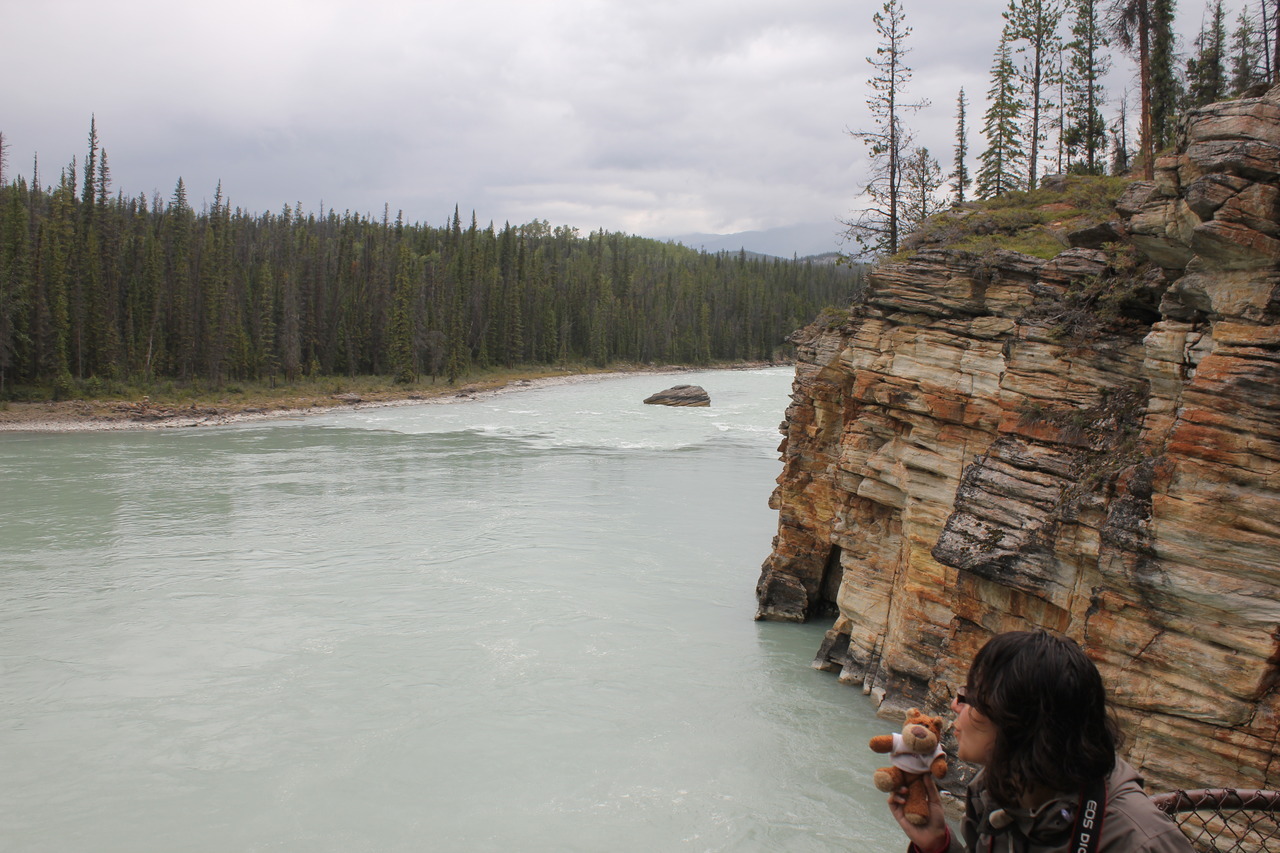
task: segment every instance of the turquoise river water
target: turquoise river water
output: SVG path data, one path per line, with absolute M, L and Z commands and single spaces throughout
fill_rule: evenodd
M 766 502 L 780 468 L 776 449 L 792 373 L 789 369 L 610 378 L 446 403 L 360 410 L 225 427 L 106 433 L 0 435 L 0 851 L 900 851 L 906 846 L 869 779 L 882 758 L 868 751 L 867 738 L 891 730 L 861 693 L 808 666 L 826 627 L 755 623 L 754 585 L 777 523 Z M 701 383 L 713 397 L 711 409 L 642 406 L 646 395 L 675 383 Z

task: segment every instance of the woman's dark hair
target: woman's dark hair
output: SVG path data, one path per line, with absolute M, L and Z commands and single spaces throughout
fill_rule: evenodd
M 1077 792 L 1089 783 L 1111 773 L 1120 734 L 1108 710 L 1104 686 L 1096 666 L 1074 641 L 1042 631 L 1010 632 L 992 637 L 976 655 L 969 672 L 966 687 L 969 704 L 995 724 L 997 733 L 985 775 L 992 794 L 1005 805 L 1017 805 L 1020 795 L 1042 784 L 1057 792 Z

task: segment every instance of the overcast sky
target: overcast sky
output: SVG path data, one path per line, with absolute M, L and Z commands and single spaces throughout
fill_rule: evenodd
M 195 207 L 212 198 L 219 179 L 232 204 L 256 213 L 293 204 L 381 215 L 385 203 L 411 220 L 443 225 L 456 204 L 485 224 L 533 220 L 656 236 L 696 232 L 725 233 L 807 223 L 831 223 L 850 212 L 866 173 L 865 148 L 845 131 L 867 127 L 867 59 L 877 44 L 870 18 L 882 3 L 869 0 L 376 0 L 219 0 L 210 3 L 175 0 L 4 0 L 0 56 L 0 128 L 9 144 L 9 172 L 30 176 L 32 156 L 39 153 L 42 184 L 54 182 L 61 167 L 85 153 L 90 115 L 94 113 L 117 191 L 170 196 L 180 175 Z M 962 85 L 970 96 L 971 156 L 977 157 L 983 99 L 1006 0 L 903 0 L 912 35 L 910 97 L 930 98 L 934 105 L 911 119 L 920 140 L 950 169 L 956 93 Z

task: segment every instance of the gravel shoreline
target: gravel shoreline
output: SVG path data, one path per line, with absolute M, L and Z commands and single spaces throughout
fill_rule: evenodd
M 490 387 L 474 384 L 430 394 L 415 392 L 399 398 L 374 400 L 342 399 L 345 395 L 336 395 L 322 403 L 292 407 L 285 404 L 277 408 L 232 410 L 212 406 L 152 407 L 144 403 L 114 403 L 109 414 L 99 413 L 103 405 L 77 401 L 61 404 L 11 403 L 6 410 L 0 410 L 0 432 L 22 432 L 45 433 L 150 430 L 224 425 L 291 418 L 343 410 L 457 403 L 527 390 L 642 375 L 658 376 L 700 372 L 706 369 L 680 368 L 659 369 L 580 374 L 513 380 L 502 386 Z M 761 364 L 709 369 L 754 369 L 777 366 Z

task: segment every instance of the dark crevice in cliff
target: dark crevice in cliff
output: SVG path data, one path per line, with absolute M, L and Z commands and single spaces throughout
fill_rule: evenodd
M 833 545 L 825 562 L 817 599 L 811 609 L 810 616 L 824 618 L 831 617 L 839 615 L 837 599 L 840 586 L 843 579 L 843 568 L 841 562 L 842 550 L 839 545 Z

